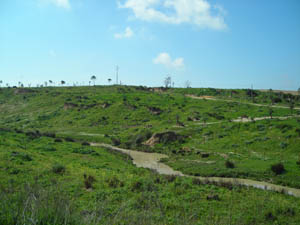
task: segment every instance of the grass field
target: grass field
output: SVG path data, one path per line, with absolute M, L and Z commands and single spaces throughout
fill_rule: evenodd
M 252 179 L 300 189 L 300 100 L 299 96 L 271 91 L 265 92 L 245 90 L 191 89 L 170 89 L 127 86 L 88 87 L 0 88 L 0 201 L 5 204 L 0 205 L 0 224 L 300 224 L 300 199 L 280 193 L 226 184 L 205 184 L 194 178 L 161 175 L 149 170 L 135 167 L 129 157 L 100 147 L 90 147 L 88 142 L 106 143 L 121 147 L 140 151 L 162 153 L 169 156 L 161 160 L 174 169 L 188 175 L 210 177 L 231 177 Z M 218 100 L 193 99 L 187 95 L 200 96 L 211 96 Z M 240 122 L 234 121 L 242 116 L 250 121 Z M 254 118 L 273 117 L 260 120 Z

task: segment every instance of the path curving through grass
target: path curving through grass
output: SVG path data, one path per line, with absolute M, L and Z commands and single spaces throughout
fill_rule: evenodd
M 129 155 L 132 158 L 133 162 L 137 167 L 150 169 L 155 171 L 160 174 L 165 175 L 170 175 L 190 177 L 198 179 L 203 182 L 212 183 L 217 183 L 222 184 L 226 183 L 235 185 L 239 185 L 261 189 L 270 191 L 274 191 L 300 198 L 300 189 L 292 188 L 279 185 L 272 184 L 267 182 L 258 181 L 247 179 L 233 178 L 211 177 L 198 177 L 194 176 L 186 175 L 179 171 L 176 171 L 164 163 L 159 161 L 164 158 L 168 158 L 168 156 L 164 154 L 154 153 L 149 153 L 132 150 L 119 148 L 108 144 L 98 143 L 91 143 L 91 146 L 98 147 L 102 147 Z

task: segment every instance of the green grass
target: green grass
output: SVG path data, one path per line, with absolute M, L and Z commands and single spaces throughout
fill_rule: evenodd
M 244 90 L 235 90 L 231 97 L 231 90 L 201 89 L 170 89 L 163 92 L 154 92 L 144 87 L 115 86 L 103 87 L 90 87 L 38 88 L 26 89 L 0 89 L 0 185 L 0 202 L 5 202 L 0 207 L 0 224 L 246 224 L 300 224 L 300 199 L 282 194 L 236 186 L 201 184 L 191 178 L 161 176 L 151 171 L 135 167 L 127 156 L 101 148 L 91 147 L 82 142 L 119 143 L 121 147 L 166 154 L 170 157 L 162 160 L 173 168 L 187 174 L 198 176 L 240 177 L 300 188 L 300 167 L 297 163 L 300 158 L 300 137 L 297 131 L 300 127 L 299 117 L 280 121 L 276 119 L 244 123 L 234 123 L 229 121 L 242 116 L 261 117 L 269 115 L 269 108 L 245 104 L 253 101 Z M 174 130 L 183 140 L 158 143 L 151 147 L 143 144 L 152 134 Z M 210 95 L 220 99 L 232 99 L 238 102 L 230 102 L 202 100 L 187 98 L 185 94 L 202 95 Z M 254 102 L 268 104 L 268 96 L 278 97 L 276 93 L 258 92 Z M 296 110 L 274 108 L 273 116 L 285 116 L 300 113 Z M 281 162 L 285 168 L 284 174 L 277 175 L 271 170 L 271 166 Z M 282 105 L 289 105 L 286 95 L 280 95 Z M 226 160 L 234 163 L 234 168 L 225 167 Z M 203 122 L 222 122 L 218 124 L 202 125 Z M 299 98 L 294 96 L 295 106 L 299 105 Z M 218 195 L 218 200 L 208 200 Z M 178 118 L 184 127 L 177 124 Z

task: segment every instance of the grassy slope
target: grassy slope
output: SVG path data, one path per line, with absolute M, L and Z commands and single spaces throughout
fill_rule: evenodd
M 155 174 L 148 170 L 135 168 L 126 157 L 112 153 L 100 148 L 84 147 L 77 143 L 55 143 L 53 139 L 43 137 L 32 140 L 23 134 L 1 131 L 0 150 L 0 182 L 1 186 L 0 199 L 2 203 L 0 207 L 0 224 L 13 224 L 16 219 L 20 224 L 24 222 L 31 224 L 30 218 L 53 224 L 61 224 L 66 218 L 69 224 L 87 224 L 95 222 L 99 224 L 210 224 L 267 224 L 280 223 L 296 224 L 300 222 L 299 209 L 300 199 L 275 193 L 258 190 L 235 187 L 231 190 L 224 187 L 198 184 L 190 178 L 176 178 L 160 176 Z M 83 174 L 92 175 L 96 180 L 93 184 L 93 190 L 85 190 Z M 53 165 L 58 164 L 65 166 L 65 173 L 57 174 L 52 171 Z M 213 196 L 218 195 L 220 200 L 207 200 L 207 196 Z M 68 217 L 66 208 L 71 209 L 72 215 Z M 91 152 L 85 154 L 73 152 L 79 149 L 83 152 Z M 63 212 L 65 217 L 60 218 L 58 212 Z M 30 184 L 24 189 L 21 185 Z M 13 201 L 17 204 L 12 206 Z
M 81 140 L 111 143 L 113 137 L 121 140 L 121 146 L 165 153 L 169 155 L 168 164 L 185 173 L 206 176 L 230 176 L 252 178 L 296 187 L 300 187 L 299 168 L 296 164 L 299 156 L 300 139 L 295 131 L 300 127 L 298 119 L 263 121 L 239 125 L 227 121 L 243 115 L 251 117 L 268 116 L 268 108 L 216 101 L 197 100 L 184 97 L 184 94 L 211 95 L 224 98 L 229 94 L 225 91 L 218 94 L 212 89 L 173 89 L 163 93 L 154 93 L 135 87 L 75 87 L 70 88 L 49 88 L 25 90 L 0 89 L 0 126 L 28 131 L 33 130 L 53 132 L 62 137 L 71 137 Z M 236 224 L 273 223 L 275 219 L 286 222 L 283 218 L 292 211 L 299 212 L 299 201 L 291 197 L 256 190 L 240 188 L 231 191 L 224 188 L 207 185 L 194 185 L 191 179 L 183 178 L 171 182 L 146 170 L 136 168 L 120 156 L 101 149 L 94 149 L 98 154 L 81 154 L 72 152 L 87 152 L 81 148 L 93 149 L 75 143 L 54 143 L 52 139 L 43 137 L 31 140 L 26 135 L 2 131 L 0 140 L 1 158 L 0 163 L 1 183 L 6 188 L 12 185 L 17 189 L 26 182 L 35 182 L 33 177 L 39 177 L 38 182 L 42 188 L 52 187 L 54 183 L 59 183 L 69 198 L 74 200 L 77 211 L 88 210 L 93 211 L 96 206 L 104 208 L 103 222 L 111 223 L 110 219 L 115 217 L 119 222 L 127 213 L 132 220 L 142 218 L 151 223 L 173 224 L 188 221 L 193 224 L 197 221 L 227 224 L 231 221 Z M 145 139 L 145 133 L 161 132 L 168 130 L 174 130 L 187 137 L 183 143 L 158 144 L 152 148 L 141 145 L 138 139 Z M 86 191 L 83 184 L 83 173 L 92 174 L 96 179 L 94 191 Z M 280 161 L 284 162 L 287 172 L 276 177 L 270 170 L 270 165 Z M 56 162 L 66 166 L 65 175 L 58 175 L 50 171 Z M 201 122 L 208 122 L 221 121 L 225 123 L 206 126 L 195 124 L 198 122 L 188 121 L 188 117 L 199 118 Z M 289 109 L 274 109 L 273 116 L 283 116 L 292 114 Z M 124 183 L 123 187 L 110 187 L 112 176 Z M 236 90 L 235 98 L 250 101 L 242 90 Z M 221 201 L 206 201 L 206 195 L 217 194 L 221 197 Z M 159 115 L 155 115 L 150 112 L 149 107 L 159 107 L 163 112 Z M 234 161 L 236 168 L 232 169 L 225 168 L 224 164 L 226 160 Z M 15 155 L 12 151 L 22 152 L 30 155 L 33 161 L 26 161 L 26 156 Z M 177 114 L 186 127 L 175 127 Z M 300 219 L 296 216 L 291 216 L 289 223 L 296 224 Z M 143 207 L 145 212 L 153 217 L 152 221 L 137 208 Z M 202 158 L 200 152 L 210 152 L 209 158 Z M 265 99 L 266 93 L 260 93 L 256 100 Z M 138 186 L 139 180 L 142 185 L 141 190 L 131 191 Z M 264 210 L 257 212 L 264 204 L 268 205 Z M 228 208 L 233 216 L 228 218 Z M 100 198 L 105 198 L 106 205 L 100 205 L 104 200 Z M 158 202 L 163 208 L 157 210 Z M 104 103 L 111 105 L 103 109 Z M 157 177 L 163 181 L 156 182 Z M 213 164 L 202 163 L 209 161 Z M 217 118 L 224 115 L 223 119 Z

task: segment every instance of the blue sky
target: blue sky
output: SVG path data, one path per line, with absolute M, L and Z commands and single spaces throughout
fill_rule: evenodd
M 14 86 L 19 80 L 26 85 L 30 83 L 34 85 L 50 80 L 57 82 L 64 80 L 68 83 L 78 82 L 87 84 L 92 74 L 97 77 L 96 84 L 107 84 L 107 78 L 115 79 L 115 67 L 119 64 L 120 70 L 119 77 L 123 84 L 161 86 L 165 77 L 170 74 L 176 87 L 183 87 L 186 80 L 190 81 L 193 87 L 248 88 L 253 84 L 254 88 L 297 90 L 300 86 L 300 0 L 148 0 L 0 0 L 0 80 Z

